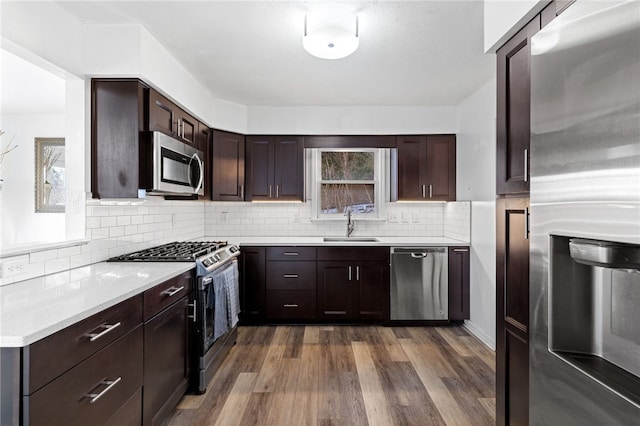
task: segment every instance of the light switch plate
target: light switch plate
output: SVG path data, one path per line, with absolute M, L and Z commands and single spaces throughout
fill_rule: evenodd
M 407 212 L 403 212 L 402 215 L 402 222 L 405 223 L 409 223 L 410 221 L 410 214 Z
M 399 221 L 399 217 L 397 212 L 389 212 L 388 215 L 388 222 L 393 223 L 398 223 Z

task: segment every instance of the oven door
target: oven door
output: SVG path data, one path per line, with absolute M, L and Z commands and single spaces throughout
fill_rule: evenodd
M 233 259 L 226 265 L 219 268 L 207 275 L 198 278 L 197 304 L 199 312 L 200 356 L 205 355 L 218 339 L 224 335 L 237 324 L 237 315 L 239 308 L 237 299 L 238 277 L 237 260 Z
M 149 193 L 175 193 L 204 195 L 204 174 L 203 153 L 195 148 L 160 132 L 153 132 L 153 187 Z

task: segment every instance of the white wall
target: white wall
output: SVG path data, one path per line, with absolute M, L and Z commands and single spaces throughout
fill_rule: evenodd
M 60 241 L 65 240 L 65 213 L 35 213 L 35 137 L 66 137 L 66 120 L 64 114 L 3 114 L 1 118 L 2 128 L 6 133 L 2 137 L 2 146 L 13 140 L 11 144 L 18 147 L 9 153 L 2 165 L 2 178 L 5 182 L 0 190 L 0 211 L 2 212 L 0 220 L 0 247 L 30 243 Z
M 521 28 L 527 23 L 549 3 L 549 1 L 541 0 L 484 0 L 484 48 L 486 53 L 493 53 L 508 40 Z
M 248 134 L 411 134 L 434 133 L 456 133 L 456 107 L 331 107 L 312 106 L 308 107 L 248 107 Z
M 457 199 L 471 200 L 471 224 L 470 287 L 471 295 L 470 318 L 465 324 L 469 330 L 495 350 L 495 313 L 496 287 L 495 264 L 495 210 L 496 128 L 495 124 L 496 114 L 496 80 L 491 80 L 458 106 L 457 161 Z
M 200 83 L 141 25 L 131 25 L 98 25 L 86 26 L 83 34 L 85 46 L 84 53 L 84 73 L 93 77 L 105 76 L 110 77 L 138 77 L 182 105 L 193 114 L 210 126 L 220 129 L 244 133 L 247 128 L 247 107 L 213 97 L 204 86 Z

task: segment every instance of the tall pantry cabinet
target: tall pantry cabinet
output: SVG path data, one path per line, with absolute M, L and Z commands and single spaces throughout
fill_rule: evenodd
M 527 425 L 529 417 L 529 258 L 529 215 L 530 115 L 531 93 L 530 88 L 531 38 L 543 27 L 569 6 L 573 1 L 557 0 L 550 3 L 497 51 L 497 112 L 496 236 L 496 425 Z

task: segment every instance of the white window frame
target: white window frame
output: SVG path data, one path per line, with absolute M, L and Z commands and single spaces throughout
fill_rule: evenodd
M 312 220 L 344 220 L 344 214 L 323 214 L 321 211 L 321 202 L 320 197 L 322 184 L 330 183 L 353 184 L 365 183 L 374 185 L 375 211 L 371 213 L 353 213 L 353 217 L 359 220 L 383 220 L 386 216 L 386 201 L 388 201 L 388 183 L 386 177 L 388 175 L 389 153 L 389 149 L 375 148 L 316 148 L 311 150 L 311 166 L 310 180 L 312 208 Z M 330 181 L 323 181 L 322 178 L 321 160 L 323 152 L 370 152 L 374 154 L 374 179 L 370 181 L 352 180 Z

